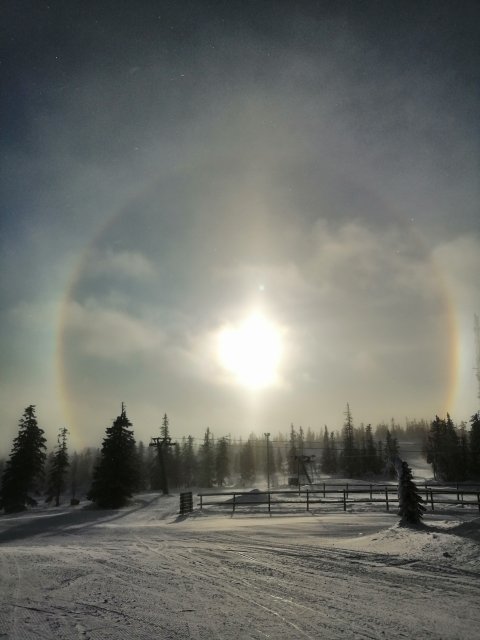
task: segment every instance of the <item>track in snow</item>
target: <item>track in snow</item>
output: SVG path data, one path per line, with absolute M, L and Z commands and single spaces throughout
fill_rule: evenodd
M 230 521 L 225 516 L 177 521 L 174 515 L 176 498 L 146 500 L 139 506 L 119 512 L 76 512 L 63 514 L 59 519 L 26 517 L 0 519 L 4 534 L 0 550 L 0 638 L 18 639 L 51 638 L 62 640 L 153 639 L 276 639 L 303 640 L 349 638 L 475 638 L 480 626 L 480 582 L 478 572 L 417 558 L 409 561 L 388 553 L 369 553 L 341 548 L 346 529 L 368 533 L 395 523 L 395 516 L 362 514 L 352 525 L 352 513 L 327 523 L 320 518 L 271 521 L 268 517 Z

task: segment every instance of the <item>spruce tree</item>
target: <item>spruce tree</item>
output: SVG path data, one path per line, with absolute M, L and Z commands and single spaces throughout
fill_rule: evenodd
M 425 447 L 426 459 L 428 463 L 432 464 L 433 473 L 435 479 L 438 479 L 441 471 L 442 437 L 444 422 L 437 415 L 431 423 L 426 445 Z
M 224 436 L 223 438 L 219 439 L 215 448 L 215 472 L 216 482 L 219 487 L 222 487 L 229 474 L 229 462 L 228 441 Z
M 342 463 L 343 473 L 350 478 L 357 476 L 358 464 L 357 460 L 358 458 L 358 452 L 355 446 L 354 431 L 353 421 L 351 411 L 348 403 L 347 402 L 345 414 L 345 420 L 342 431 L 343 443 Z
M 460 466 L 460 454 L 459 439 L 453 422 L 448 412 L 445 423 L 444 448 L 445 453 L 444 458 L 444 465 L 443 476 L 446 481 L 459 481 L 461 473 Z
M 240 476 L 243 486 L 251 484 L 255 479 L 255 460 L 253 446 L 251 440 L 248 440 L 243 446 L 240 451 Z
M 466 422 L 461 422 L 458 432 L 458 456 L 457 481 L 464 481 L 468 477 L 469 469 L 469 456 L 468 437 L 466 427 Z
M 401 463 L 398 480 L 399 509 L 397 514 L 401 516 L 401 524 L 419 524 L 426 509 L 423 504 L 423 500 L 419 493 L 417 488 L 412 478 L 412 473 L 406 461 L 404 461 Z
M 396 437 L 392 436 L 392 434 L 388 428 L 386 432 L 384 452 L 385 463 L 387 471 L 387 475 L 392 478 L 396 477 L 395 476 L 395 471 L 393 467 L 389 463 L 398 456 L 399 450 L 398 442 Z
M 160 479 L 160 487 L 164 493 L 168 494 L 168 485 L 171 477 L 172 455 L 170 450 L 171 444 L 171 440 L 169 424 L 169 420 L 166 412 L 163 417 L 160 429 L 160 437 L 164 443 L 159 447 L 157 447 L 158 460 Z
M 326 424 L 324 428 L 323 443 L 321 459 L 321 469 L 324 474 L 331 474 L 335 472 L 333 459 L 334 453 L 332 449 L 331 439 Z
M 71 499 L 71 504 L 78 504 L 77 499 L 78 481 L 79 455 L 75 450 L 72 457 L 72 461 L 70 465 L 68 481 L 70 485 Z
M 288 471 L 291 476 L 297 473 L 297 454 L 298 456 L 297 439 L 298 437 L 296 433 L 294 426 L 292 422 L 290 432 L 290 444 L 288 452 Z
M 180 443 L 176 442 L 172 444 L 173 451 L 170 455 L 170 462 L 168 471 L 169 483 L 176 488 L 180 487 L 181 481 L 182 470 L 181 449 L 179 444 Z
M 65 483 L 65 476 L 69 463 L 69 459 L 67 445 L 67 439 L 68 429 L 65 427 L 60 429 L 57 438 L 57 446 L 54 452 L 48 472 L 47 499 L 48 502 L 55 498 L 55 505 L 59 507 L 60 501 L 60 496 L 64 489 Z
M 427 461 L 432 464 L 435 478 L 450 482 L 460 480 L 463 474 L 461 458 L 462 456 L 461 447 L 461 443 L 452 420 L 449 414 L 447 414 L 447 419 L 443 420 L 436 416 L 434 421 L 432 421 L 425 450 Z
M 336 438 L 334 432 L 330 432 L 330 465 L 331 463 L 330 470 L 330 474 L 336 474 L 338 470 L 338 455 Z
M 213 480 L 215 476 L 215 456 L 213 438 L 209 427 L 207 427 L 204 437 L 204 441 L 200 449 L 200 463 L 199 476 L 200 485 L 205 488 L 211 488 L 213 485 Z
M 365 429 L 366 462 L 366 472 L 369 473 L 378 474 L 380 471 L 380 466 L 378 458 L 377 451 L 373 437 L 372 429 L 371 424 L 368 424 Z
M 188 436 L 188 438 L 182 442 L 181 454 L 182 464 L 182 479 L 185 487 L 193 487 L 197 482 L 197 459 L 194 448 L 194 440 L 192 436 Z
M 127 416 L 124 404 L 122 403 L 121 415 L 116 418 L 111 427 L 106 429 L 106 435 L 103 441 L 99 462 L 95 468 L 92 485 L 87 498 L 103 508 L 117 508 L 124 505 L 138 485 L 138 471 L 135 442 L 132 429 L 130 429 L 132 425 Z
M 471 426 L 469 437 L 469 456 L 470 460 L 469 469 L 469 476 L 474 479 L 480 478 L 480 411 L 472 416 L 470 420 Z
M 357 458 L 357 474 L 362 477 L 367 471 L 367 453 L 366 449 L 365 428 L 363 422 L 358 429 L 355 435 L 355 439 L 357 444 L 358 457 Z
M 0 506 L 8 513 L 25 509 L 27 505 L 35 505 L 36 501 L 31 494 L 38 494 L 39 484 L 43 477 L 43 472 L 46 455 L 46 441 L 43 430 L 38 426 L 34 405 L 29 405 L 25 410 L 19 422 L 19 432 L 13 443 L 13 448 L 4 468 L 0 493 Z
M 138 488 L 141 492 L 147 490 L 149 485 L 148 470 L 147 456 L 146 449 L 144 444 L 141 440 L 136 447 L 136 451 L 138 474 Z

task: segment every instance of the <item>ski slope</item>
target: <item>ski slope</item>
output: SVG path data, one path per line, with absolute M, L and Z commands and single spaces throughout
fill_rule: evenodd
M 321 511 L 269 517 L 264 513 L 243 512 L 233 516 L 213 510 L 178 517 L 178 496 L 160 497 L 147 493 L 136 497 L 129 507 L 113 512 L 74 507 L 39 509 L 16 516 L 0 516 L 0 638 L 29 640 L 39 638 L 64 640 L 149 639 L 313 639 L 480 638 L 480 536 L 478 512 L 472 510 L 461 515 L 427 514 L 425 530 L 410 531 L 397 526 L 398 516 L 379 511 L 351 513 Z

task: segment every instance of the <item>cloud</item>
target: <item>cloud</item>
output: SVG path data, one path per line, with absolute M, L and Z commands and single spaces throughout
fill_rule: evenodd
M 438 266 L 442 271 L 446 279 L 450 294 L 456 301 L 459 309 L 466 309 L 469 313 L 480 312 L 480 290 L 479 286 L 480 262 L 480 236 L 473 234 L 467 235 L 460 235 L 437 245 L 433 252 L 433 256 Z
M 140 280 L 154 278 L 157 272 L 154 263 L 139 252 L 126 250 L 115 250 L 108 248 L 106 249 L 93 251 L 89 257 L 86 275 L 94 277 L 99 275 L 122 278 L 128 278 Z
M 151 354 L 160 348 L 164 340 L 164 336 L 161 330 L 127 313 L 114 309 L 104 307 L 94 299 L 90 299 L 84 304 L 71 301 L 67 313 L 67 321 L 65 329 L 74 343 L 79 352 L 94 359 L 101 359 L 113 362 L 122 362 L 136 354 Z

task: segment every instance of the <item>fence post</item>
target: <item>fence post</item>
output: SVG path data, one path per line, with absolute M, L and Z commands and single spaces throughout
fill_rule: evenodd
M 389 511 L 389 503 L 388 492 L 388 488 L 386 485 L 385 490 L 386 506 L 386 510 Z
M 427 482 L 425 479 L 425 486 L 426 500 L 428 503 L 429 496 L 429 492 Z
M 479 513 L 480 511 L 480 491 L 478 494 L 477 492 L 477 497 L 478 505 Z
M 199 494 L 200 500 L 200 510 L 204 509 L 203 508 L 203 498 L 202 494 Z
M 184 515 L 193 511 L 193 497 L 192 492 L 180 492 L 180 515 Z
M 370 501 L 374 500 L 373 499 L 372 492 L 372 484 L 370 484 Z
M 346 487 L 346 495 L 348 499 L 348 494 L 349 486 L 347 482 Z
M 343 493 L 343 501 L 344 511 L 346 511 L 346 492 L 344 488 Z
M 459 488 L 458 481 L 456 485 L 457 497 L 457 502 L 461 501 L 460 500 L 459 493 Z
M 326 497 L 326 493 L 325 482 L 323 484 L 323 495 L 324 499 Z
M 271 510 L 271 495 L 269 490 L 268 495 L 268 511 L 270 514 Z
M 433 495 L 433 491 L 431 488 L 430 492 L 430 496 L 431 508 L 433 512 L 434 510 L 434 502 Z
M 306 502 L 307 506 L 307 511 L 309 511 L 309 491 L 307 488 L 307 498 Z
M 234 492 L 233 497 L 233 503 L 232 514 L 235 513 L 236 501 L 236 495 Z

